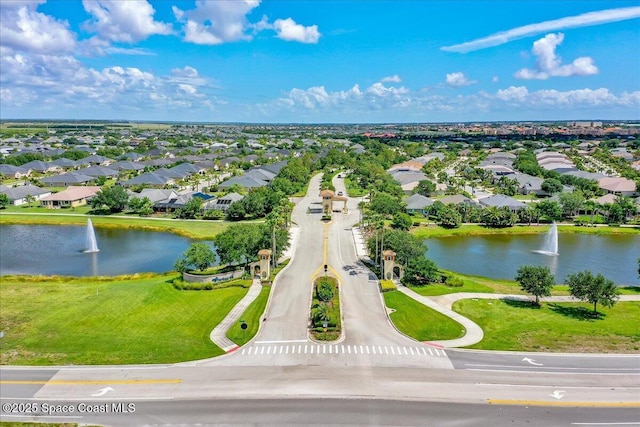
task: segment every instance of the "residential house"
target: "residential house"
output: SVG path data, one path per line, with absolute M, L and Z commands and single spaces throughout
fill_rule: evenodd
M 7 178 L 14 178 L 18 179 L 22 178 L 27 177 L 31 174 L 31 170 L 23 167 L 6 164 L 0 164 L 0 175 L 1 175 Z
M 73 171 L 40 179 L 40 182 L 45 185 L 51 187 L 61 187 L 76 186 L 82 184 L 86 184 L 94 180 L 96 178 L 91 176 L 84 174 L 80 172 Z
M 423 215 L 427 215 L 428 207 L 434 203 L 434 200 L 420 194 L 414 194 L 405 199 L 407 213 L 419 213 Z
M 33 197 L 36 201 L 52 194 L 51 191 L 29 184 L 26 185 L 22 185 L 11 187 L 0 185 L 0 193 L 8 196 L 10 204 L 17 206 L 28 204 L 27 200 L 29 196 Z
M 636 182 L 626 178 L 610 177 L 603 177 L 599 182 L 599 187 L 609 193 L 619 195 L 628 196 L 632 196 L 636 194 Z
M 124 187 L 140 186 L 161 188 L 165 186 L 172 185 L 176 182 L 174 179 L 167 176 L 161 175 L 154 172 L 148 172 L 135 177 L 128 180 L 122 181 L 118 183 Z
M 496 195 L 490 196 L 479 200 L 480 205 L 484 207 L 506 207 L 515 212 L 524 208 L 528 205 L 524 203 L 511 197 L 501 194 Z
M 214 203 L 208 203 L 204 209 L 216 209 L 221 210 L 226 212 L 231 204 L 244 198 L 245 197 L 237 193 L 233 192 L 226 195 L 220 198 L 216 199 Z
M 40 202 L 43 207 L 51 209 L 66 208 L 73 208 L 85 205 L 100 191 L 100 187 L 96 186 L 69 186 L 68 188 L 60 192 L 52 194 L 41 199 Z

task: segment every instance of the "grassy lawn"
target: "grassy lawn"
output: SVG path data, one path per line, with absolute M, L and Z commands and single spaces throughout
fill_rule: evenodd
M 150 274 L 107 278 L 87 278 L 4 276 L 0 284 L 2 308 L 0 312 L 0 327 L 6 334 L 0 344 L 0 364 L 41 365 L 162 363 L 168 363 L 212 357 L 222 354 L 222 350 L 209 340 L 209 333 L 227 314 L 247 292 L 245 288 L 233 287 L 208 291 L 178 291 L 168 282 L 176 276 Z
M 527 351 L 575 352 L 636 353 L 640 350 L 640 302 L 619 302 L 611 309 L 598 307 L 599 319 L 591 317 L 592 305 L 580 303 L 543 303 L 541 307 L 536 307 L 527 302 L 492 300 L 462 300 L 454 303 L 453 310 L 473 320 L 481 326 L 485 335 L 483 341 L 469 348 L 492 350 Z
M 242 315 L 241 320 L 245 321 L 247 325 L 247 329 L 243 331 L 240 326 L 240 322 L 237 323 L 228 330 L 226 336 L 238 345 L 241 346 L 248 342 L 257 334 L 261 320 L 263 314 L 268 300 L 271 288 L 269 285 L 262 288 L 260 293 L 257 298 L 253 301 Z
M 110 227 L 124 229 L 141 229 L 153 231 L 169 232 L 195 239 L 211 239 L 228 227 L 232 223 L 225 221 L 210 221 L 146 218 L 135 216 L 127 216 L 123 215 L 111 216 L 78 215 L 78 212 L 63 210 L 56 211 L 53 215 L 50 209 L 47 213 L 38 213 L 27 215 L 12 214 L 13 209 L 0 213 L 0 225 L 7 224 L 44 224 L 48 225 L 73 224 L 82 225 L 86 224 L 87 218 L 91 218 L 95 227 Z
M 398 291 L 383 292 L 385 303 L 389 308 L 396 310 L 389 315 L 395 326 L 403 333 L 419 341 L 424 341 L 454 339 L 463 336 L 465 332 L 464 327 L 458 323 L 439 313 L 417 302 Z
M 449 229 L 434 225 L 430 225 L 410 229 L 411 233 L 421 238 L 473 235 L 498 234 L 535 234 L 546 233 L 549 229 L 550 225 L 533 225 L 529 226 L 525 225 L 520 225 L 504 228 L 491 228 L 478 225 L 463 225 L 459 228 Z M 558 233 L 609 234 L 636 234 L 640 233 L 640 227 L 587 227 L 571 225 L 558 225 Z

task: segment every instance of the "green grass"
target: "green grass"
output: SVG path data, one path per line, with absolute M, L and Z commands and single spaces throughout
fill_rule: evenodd
M 271 288 L 272 287 L 266 286 L 261 289 L 259 296 L 249 305 L 240 318 L 245 321 L 247 325 L 247 329 L 243 331 L 240 326 L 240 322 L 238 322 L 228 330 L 226 336 L 238 345 L 241 346 L 248 342 L 257 334 L 263 313 L 264 313 L 269 296 Z
M 96 227 L 107 227 L 123 229 L 140 229 L 152 231 L 169 232 L 195 239 L 211 239 L 228 227 L 232 223 L 225 221 L 205 221 L 189 220 L 144 218 L 136 216 L 127 216 L 123 215 L 111 216 L 77 215 L 79 213 L 66 210 L 57 210 L 52 214 L 51 210 L 47 213 L 39 213 L 32 215 L 26 215 L 12 214 L 12 211 L 3 211 L 0 215 L 0 225 L 13 224 L 77 225 L 85 225 L 88 217 Z
M 384 299 L 387 306 L 395 311 L 389 315 L 396 327 L 403 333 L 419 341 L 425 341 L 454 339 L 464 335 L 465 330 L 462 325 L 414 300 L 398 291 L 383 292 Z
M 246 289 L 234 287 L 209 291 L 178 291 L 169 282 L 176 276 L 148 274 L 110 278 L 88 278 L 4 276 L 0 284 L 2 307 L 0 311 L 0 327 L 6 334 L 0 343 L 0 363 L 25 365 L 112 364 L 152 363 L 170 363 L 218 356 L 224 352 L 209 340 L 209 333 L 228 313 L 246 293 Z
M 550 225 L 533 225 L 529 226 L 525 225 L 520 225 L 504 228 L 491 228 L 478 225 L 469 225 L 465 224 L 458 228 L 451 229 L 445 228 L 435 225 L 413 228 L 410 232 L 418 237 L 423 238 L 457 236 L 499 234 L 537 234 L 546 233 L 549 229 Z M 636 234 L 640 233 L 640 227 L 586 227 L 571 225 L 558 225 L 558 233 L 609 234 Z
M 341 322 L 340 295 L 339 284 L 336 278 L 327 276 L 323 276 L 315 279 L 314 284 L 314 290 L 312 297 L 310 317 L 312 321 L 311 333 L 314 339 L 321 341 L 332 341 L 338 339 L 341 334 Z M 319 300 L 316 289 L 323 281 L 330 283 L 334 288 L 333 297 L 327 303 Z M 314 319 L 315 308 L 322 304 L 329 305 L 329 316 L 330 320 L 327 321 L 328 327 L 326 332 L 322 326 L 323 322 Z
M 598 307 L 599 318 L 591 317 L 592 305 L 580 303 L 543 303 L 541 307 L 536 307 L 527 302 L 492 300 L 460 300 L 454 304 L 453 309 L 479 324 L 484 331 L 484 340 L 470 348 L 493 350 L 524 351 L 581 352 L 639 353 L 640 348 L 640 302 L 620 302 L 610 309 Z

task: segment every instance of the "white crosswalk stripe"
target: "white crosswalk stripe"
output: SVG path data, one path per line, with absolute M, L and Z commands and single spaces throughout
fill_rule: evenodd
M 257 343 L 259 344 L 242 349 L 239 354 L 243 356 L 263 356 L 288 354 L 313 355 L 366 355 L 378 357 L 392 356 L 411 357 L 447 357 L 445 350 L 434 348 L 428 346 L 412 347 L 369 345 L 340 345 L 322 344 L 288 345 L 268 345 Z

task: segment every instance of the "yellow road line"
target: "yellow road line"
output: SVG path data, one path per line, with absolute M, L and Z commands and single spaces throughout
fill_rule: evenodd
M 534 406 L 543 406 L 566 407 L 640 407 L 640 402 L 583 402 L 561 401 L 546 401 L 524 400 L 494 399 L 489 399 L 486 401 L 490 404 L 499 405 L 511 405 Z
M 182 379 L 140 379 L 138 380 L 55 380 L 45 381 L 11 380 L 4 380 L 0 381 L 0 385 L 44 385 L 42 384 L 51 385 L 101 385 L 114 384 L 118 385 L 127 384 L 172 384 L 181 383 Z

